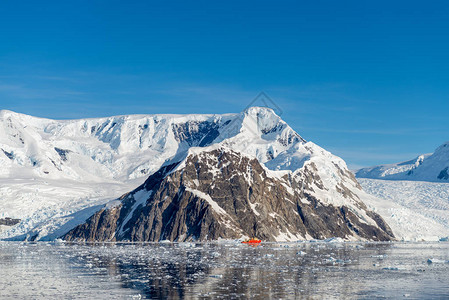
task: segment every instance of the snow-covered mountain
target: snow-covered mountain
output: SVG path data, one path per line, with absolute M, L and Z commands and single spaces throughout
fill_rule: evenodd
M 98 212 L 113 207 L 131 205 L 136 212 L 152 201 L 149 196 L 140 199 L 137 194 L 143 187 L 149 192 L 144 182 L 148 177 L 153 178 L 169 165 L 176 165 L 177 171 L 160 177 L 158 184 L 179 177 L 194 152 L 199 162 L 203 154 L 215 147 L 236 153 L 239 160 L 248 157 L 263 169 L 268 179 L 274 173 L 276 185 L 283 187 L 291 199 L 277 199 L 297 203 L 309 201 L 311 205 L 308 216 L 302 220 L 303 224 L 323 207 L 333 208 L 342 213 L 341 221 L 334 220 L 337 227 L 342 226 L 349 230 L 342 234 L 334 228 L 334 234 L 351 239 L 373 239 L 377 234 L 387 240 L 388 231 L 381 218 L 363 205 L 363 199 L 368 196 L 363 192 L 352 174 L 348 170 L 344 161 L 311 142 L 306 142 L 271 110 L 266 108 L 254 107 L 238 114 L 212 115 L 139 115 L 77 120 L 53 120 L 37 118 L 8 111 L 0 111 L 0 197 L 0 217 L 21 218 L 22 222 L 0 235 L 6 237 L 41 239 L 52 239 L 64 234 Z M 326 237 L 332 235 L 332 230 L 328 232 L 312 229 L 287 233 L 285 226 L 276 230 L 269 238 L 292 240 L 301 238 Z M 214 192 L 203 186 L 198 191 L 201 204 L 210 197 L 215 203 L 220 203 L 218 210 L 228 205 L 213 198 Z M 259 213 L 252 198 L 248 196 L 246 205 L 255 205 L 258 213 L 272 214 L 279 213 L 276 209 L 267 209 L 261 201 Z M 194 189 L 197 179 L 192 176 L 189 183 L 178 181 L 177 187 Z M 243 188 L 257 188 L 252 185 L 239 184 L 238 193 L 242 195 L 247 193 Z M 110 201 L 131 190 L 130 196 L 118 201 Z M 240 169 L 239 180 L 252 174 Z M 211 165 L 206 165 L 210 172 L 219 172 Z M 129 211 L 123 210 L 129 220 L 135 215 L 129 215 Z M 370 228 L 372 235 L 360 234 Z M 171 190 L 167 195 L 173 200 L 175 196 Z M 301 206 L 296 205 L 299 220 Z M 233 180 L 223 176 L 220 180 Z M 316 221 L 307 223 L 314 227 Z
M 443 182 L 449 182 L 449 142 L 447 142 L 437 148 L 434 153 L 421 155 L 414 159 L 409 161 L 393 164 L 382 165 L 361 169 L 356 172 L 356 176 L 360 178 L 385 179 L 392 180 L 409 180 L 420 181 Z
M 203 148 L 190 148 L 183 160 L 165 165 L 142 185 L 116 202 L 108 204 L 85 222 L 69 232 L 63 239 L 74 241 L 158 241 L 162 240 L 179 241 L 233 239 L 256 236 L 266 241 L 275 241 L 317 239 L 336 237 L 352 240 L 390 240 L 395 236 L 380 216 L 368 209 L 352 191 L 362 194 L 352 177 L 347 177 L 343 169 L 339 175 L 341 180 L 331 191 L 326 189 L 322 179 L 318 173 L 316 164 L 310 163 L 305 168 L 294 171 L 272 171 L 261 165 L 257 159 L 218 144 Z

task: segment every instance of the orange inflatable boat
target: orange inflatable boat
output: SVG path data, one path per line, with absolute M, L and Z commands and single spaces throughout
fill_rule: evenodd
M 252 239 L 248 239 L 244 241 L 242 241 L 242 243 L 251 244 L 257 244 L 261 243 L 261 240 L 254 238 L 250 238 Z

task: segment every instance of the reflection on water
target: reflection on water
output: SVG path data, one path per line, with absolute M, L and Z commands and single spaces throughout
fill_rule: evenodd
M 109 244 L 81 245 L 77 244 L 17 243 L 0 242 L 0 298 L 46 298 L 58 296 L 69 298 L 159 298 L 182 299 L 198 298 L 202 299 L 241 298 L 279 299 L 312 298 L 403 298 L 449 298 L 449 243 L 310 243 L 262 244 L 256 247 L 237 243 L 189 243 Z

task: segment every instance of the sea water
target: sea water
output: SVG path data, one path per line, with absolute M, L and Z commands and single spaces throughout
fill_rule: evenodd
M 449 298 L 449 243 L 336 243 L 314 242 L 288 243 L 264 243 L 254 246 L 233 242 L 201 243 L 151 243 L 123 244 L 117 243 L 83 244 L 53 243 L 24 243 L 0 242 L 0 299 L 160 299 L 303 299 L 364 299 L 387 298 L 428 299 Z

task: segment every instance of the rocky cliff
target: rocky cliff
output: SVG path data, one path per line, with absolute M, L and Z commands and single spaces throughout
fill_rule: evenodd
M 236 239 L 254 236 L 267 241 L 287 241 L 307 239 L 323 239 L 331 237 L 339 237 L 350 240 L 373 240 L 384 241 L 393 239 L 394 235 L 381 217 L 366 207 L 358 196 L 363 193 L 351 173 L 343 169 L 339 169 L 340 183 L 330 190 L 326 186 L 315 162 L 309 162 L 296 172 L 270 170 L 253 157 L 220 145 L 203 148 L 191 148 L 179 162 L 169 162 L 146 180 L 144 184 L 98 211 L 84 223 L 71 230 L 63 238 L 69 241 L 159 241 L 163 240 L 178 241 L 230 239 Z M 326 199 L 334 193 L 338 193 L 341 201 Z
M 9 226 L 13 226 L 19 223 L 20 221 L 20 219 L 14 219 L 7 217 L 5 218 L 0 218 L 0 225 Z

